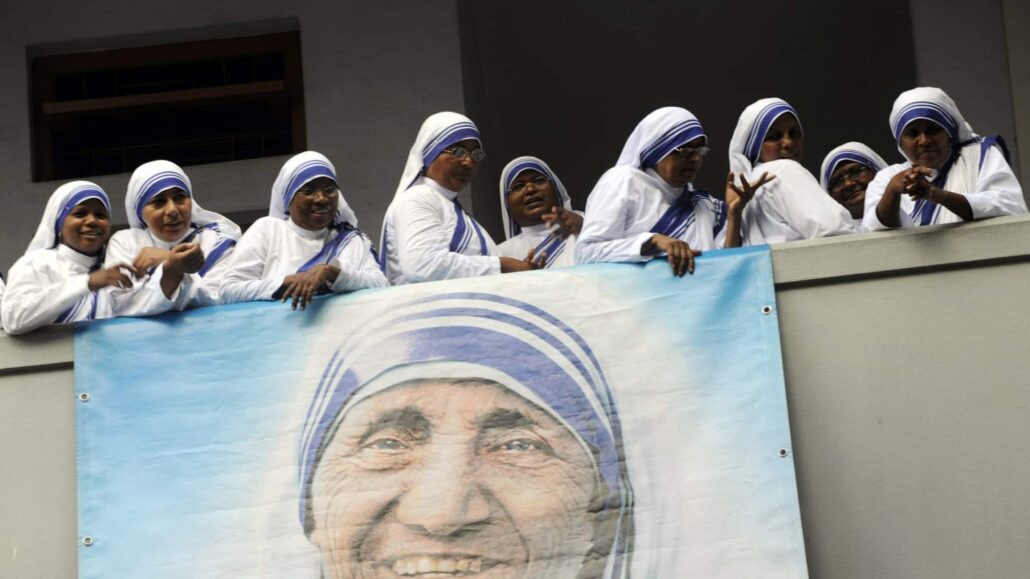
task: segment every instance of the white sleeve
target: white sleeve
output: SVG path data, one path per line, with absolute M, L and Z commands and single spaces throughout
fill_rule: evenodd
M 394 209 L 393 225 L 397 240 L 396 252 L 401 272 L 407 282 L 412 283 L 488 275 L 500 273 L 500 259 L 495 256 L 469 256 L 450 251 L 450 239 L 438 210 L 432 202 L 419 196 L 408 193 L 400 196 Z
M 40 259 L 33 259 L 26 256 L 17 262 L 9 273 L 9 279 L 0 310 L 0 315 L 4 329 L 10 334 L 23 334 L 53 322 L 64 312 L 90 293 L 88 286 L 89 274 L 81 274 L 68 277 L 61 272 L 54 271 L 49 263 Z
M 339 275 L 332 285 L 332 290 L 337 293 L 367 288 L 388 286 L 389 283 L 371 253 L 371 243 L 368 238 L 361 234 L 357 234 L 347 241 L 342 249 L 334 260 L 341 270 Z
M 133 240 L 133 233 L 131 229 L 116 232 L 111 237 L 106 248 L 104 262 L 102 266 L 105 269 L 122 263 L 131 265 L 136 258 L 138 251 Z
M 649 261 L 653 256 L 641 255 L 641 247 L 655 235 L 651 231 L 626 236 L 626 224 L 630 208 L 630 200 L 624 189 L 630 185 L 623 180 L 614 180 L 607 182 L 602 179 L 588 197 L 585 210 L 584 223 L 575 247 L 575 264 L 582 264 L 604 262 L 636 262 Z
M 285 275 L 267 279 L 262 279 L 269 248 L 269 235 L 264 231 L 265 227 L 260 219 L 243 235 L 226 261 L 204 278 L 205 283 L 218 293 L 219 300 L 222 304 L 272 299 L 272 295 L 283 283 Z
M 866 188 L 864 211 L 861 227 L 862 231 L 876 231 L 892 229 L 881 222 L 877 215 L 877 206 L 884 194 L 887 186 L 893 177 L 908 167 L 903 163 L 890 166 L 878 172 Z M 915 223 L 909 214 L 901 208 L 904 202 L 903 197 L 899 209 L 899 217 L 902 227 L 907 228 L 916 227 Z
M 1027 208 L 1021 187 L 1000 149 L 995 145 L 988 149 L 980 168 L 975 192 L 955 192 L 965 194 L 973 212 L 974 219 L 1027 213 Z
M 785 162 L 775 169 L 776 180 L 764 186 L 769 188 L 767 194 L 772 207 L 780 214 L 780 218 L 803 239 L 812 239 L 854 233 L 855 229 L 850 214 L 825 191 L 805 168 L 796 162 Z M 752 175 L 755 179 L 763 168 L 756 168 Z
M 101 311 L 98 307 L 97 319 L 113 317 L 139 317 L 155 315 L 174 309 L 183 309 L 188 301 L 191 291 L 191 275 L 185 275 L 170 299 L 166 298 L 161 288 L 161 282 L 164 272 L 164 265 L 156 267 L 152 274 L 145 279 L 143 283 L 138 283 L 130 289 L 107 287 L 100 289 L 101 294 L 106 294 L 106 298 L 100 302 L 109 301 L 109 305 Z

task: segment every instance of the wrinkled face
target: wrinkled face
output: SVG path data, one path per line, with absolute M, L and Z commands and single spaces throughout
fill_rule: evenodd
M 60 242 L 82 254 L 92 256 L 98 255 L 110 236 L 110 217 L 106 208 L 99 199 L 88 199 L 72 209 L 63 222 L 60 233 Z
M 303 185 L 296 193 L 290 203 L 288 210 L 291 221 L 301 228 L 312 231 L 319 231 L 329 226 L 332 222 L 335 216 L 339 201 L 339 188 L 334 180 L 327 177 L 319 177 Z
M 529 169 L 522 172 L 513 180 L 506 197 L 511 216 L 520 226 L 525 227 L 543 223 L 542 215 L 550 211 L 553 207 L 560 206 L 557 193 L 551 180 L 545 174 Z
M 792 159 L 801 163 L 803 148 L 803 134 L 797 119 L 793 114 L 786 113 L 779 116 L 771 125 L 762 144 L 759 158 L 759 162 L 767 162 L 779 159 Z
M 156 194 L 142 209 L 142 218 L 148 229 L 158 238 L 167 242 L 174 242 L 182 238 L 188 230 L 191 224 L 192 199 L 183 189 L 175 187 Z
M 676 188 L 684 187 L 694 180 L 703 162 L 703 148 L 706 143 L 706 137 L 698 137 L 679 147 L 674 149 L 655 166 L 655 171 L 668 183 Z
M 321 550 L 327 579 L 420 577 L 525 578 L 574 578 L 592 542 L 596 516 L 588 512 L 598 490 L 592 459 L 568 430 L 540 408 L 497 384 L 483 381 L 449 382 L 426 380 L 398 385 L 358 403 L 347 414 L 324 453 L 313 480 L 311 493 L 314 525 L 310 540 Z
M 438 155 L 436 159 L 426 168 L 426 176 L 452 191 L 458 192 L 470 183 L 475 174 L 478 164 L 473 158 L 472 151 L 481 149 L 479 142 L 474 139 L 469 139 L 459 142 L 449 147 Z M 452 151 L 460 147 L 468 152 L 459 160 Z
M 914 166 L 920 166 L 932 169 L 938 169 L 947 161 L 951 154 L 950 138 L 946 130 L 938 124 L 932 121 L 924 119 L 917 119 L 908 124 L 904 129 L 899 140 L 899 145 L 906 157 L 911 161 Z
M 846 208 L 854 219 L 859 219 L 863 217 L 866 188 L 875 176 L 875 172 L 864 164 L 852 161 L 845 161 L 838 164 L 836 168 L 832 173 L 829 182 L 829 192 L 832 198 Z

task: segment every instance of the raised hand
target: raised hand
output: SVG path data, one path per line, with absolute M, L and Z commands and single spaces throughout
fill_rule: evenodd
M 567 210 L 562 207 L 554 206 L 549 212 L 541 215 L 542 220 L 547 224 L 549 229 L 557 227 L 556 232 L 563 240 L 571 235 L 578 235 L 582 229 L 583 221 L 583 217 L 576 212 Z
M 752 199 L 759 188 L 776 178 L 775 176 L 769 176 L 768 173 L 763 173 L 757 182 L 752 184 L 742 175 L 740 176 L 741 186 L 735 184 L 734 174 L 732 171 L 728 173 L 725 194 L 725 200 L 729 209 L 735 212 L 739 215 Z

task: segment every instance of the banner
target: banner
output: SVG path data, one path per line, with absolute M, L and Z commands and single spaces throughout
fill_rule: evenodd
M 317 299 L 305 312 L 269 302 L 201 309 L 156 318 L 111 320 L 78 329 L 75 339 L 77 406 L 80 575 L 83 579 L 282 578 L 680 578 L 807 578 L 787 414 L 770 257 L 765 247 L 714 252 L 699 259 L 695 275 L 675 278 L 666 262 L 599 265 L 388 288 Z

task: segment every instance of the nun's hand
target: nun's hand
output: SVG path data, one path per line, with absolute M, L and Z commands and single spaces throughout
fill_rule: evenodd
M 693 274 L 695 267 L 695 257 L 702 255 L 701 251 L 691 249 L 688 244 L 680 240 L 661 234 L 656 234 L 641 247 L 641 254 L 646 255 L 665 252 L 674 274 L 680 278 L 686 273 Z
M 538 255 L 535 255 L 535 249 L 531 249 L 524 260 L 507 257 L 500 257 L 501 273 L 508 273 L 541 269 L 545 268 L 547 256 L 546 252 L 542 252 Z
M 111 267 L 95 271 L 88 275 L 88 287 L 90 291 L 95 291 L 105 287 L 115 287 L 124 289 L 131 288 L 134 284 L 127 273 L 131 274 L 138 279 L 141 274 L 132 265 L 121 263 Z
M 740 176 L 741 185 L 739 187 L 735 182 L 735 177 L 733 172 L 728 172 L 727 181 L 725 192 L 725 199 L 728 209 L 736 215 L 741 215 L 745 207 L 753 198 L 759 188 L 776 178 L 775 176 L 769 176 L 768 173 L 763 173 L 757 182 L 753 184 L 749 183 L 743 175 Z
M 301 273 L 292 274 L 285 277 L 282 287 L 275 294 L 283 303 L 291 299 L 291 309 L 296 310 L 299 305 L 303 311 L 312 300 L 314 296 L 329 288 L 334 283 L 341 273 L 340 267 L 332 264 L 319 264 Z
M 904 192 L 910 195 L 913 200 L 928 198 L 932 201 L 935 187 L 930 180 L 933 173 L 931 169 L 925 167 L 917 166 L 902 172 L 903 180 Z
M 195 273 L 201 269 L 205 262 L 205 257 L 199 243 L 187 243 L 174 246 L 168 253 L 168 255 L 163 262 L 164 271 L 164 275 L 180 276 L 186 274 L 191 274 Z
M 147 247 L 142 249 L 136 257 L 132 264 L 135 269 L 141 272 L 148 272 L 160 265 L 171 255 L 171 251 L 154 247 Z
M 549 212 L 541 215 L 542 220 L 547 224 L 548 229 L 557 228 L 555 232 L 563 239 L 567 238 L 571 235 L 578 235 L 582 229 L 583 223 L 583 217 L 579 214 L 573 211 L 567 210 L 562 207 L 554 206 Z

